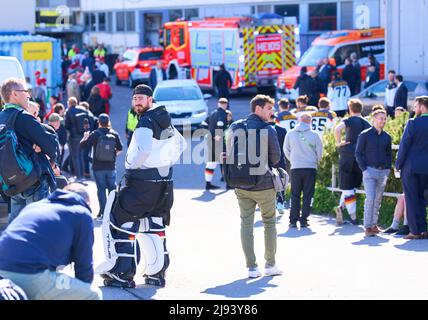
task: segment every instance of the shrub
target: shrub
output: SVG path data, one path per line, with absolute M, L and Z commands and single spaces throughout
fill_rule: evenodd
M 314 212 L 328 214 L 334 212 L 334 207 L 338 205 L 340 193 L 330 191 L 326 188 L 332 186 L 332 165 L 335 164 L 337 174 L 338 154 L 338 149 L 336 146 L 333 131 L 325 132 L 323 139 L 323 157 L 318 169 L 316 190 L 314 198 L 314 204 L 313 208 Z M 389 118 L 384 130 L 391 135 L 393 145 L 399 145 L 407 121 L 409 117 L 407 112 L 394 119 Z M 384 197 L 381 207 L 380 212 L 379 224 L 386 225 L 392 221 L 396 200 L 396 198 Z M 386 192 L 401 193 L 402 191 L 401 180 L 394 177 L 394 170 L 391 171 L 385 190 Z M 362 220 L 364 209 L 364 195 L 357 195 L 357 216 Z M 394 165 L 397 151 L 393 149 L 393 165 Z

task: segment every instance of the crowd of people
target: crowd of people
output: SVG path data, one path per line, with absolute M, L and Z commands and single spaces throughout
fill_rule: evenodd
M 1 133 L 4 137 L 2 153 L 26 169 L 20 172 L 18 178 L 3 165 L 0 169 L 2 196 L 10 198 L 9 226 L 0 237 L 0 276 L 10 279 L 24 289 L 30 299 L 84 298 L 101 299 L 101 293 L 92 284 L 94 271 L 92 258 L 93 230 L 89 197 L 79 184 L 69 184 L 62 172 L 69 171 L 77 182 L 90 175 L 89 160 L 92 152 L 92 171 L 96 182 L 99 205 L 98 220 L 102 220 L 104 237 L 112 242 L 108 249 L 114 251 L 102 273 L 106 285 L 132 287 L 140 254 L 146 255 L 145 279 L 147 284 L 165 286 L 165 272 L 169 265 L 169 256 L 166 248 L 165 229 L 169 224 L 173 201 L 172 168 L 186 146 L 184 139 L 173 126 L 165 107 L 155 104 L 152 87 L 141 84 L 134 89 L 126 127 L 128 149 L 125 164 L 125 186 L 118 191 L 116 184 L 116 157 L 124 149 L 119 134 L 112 128 L 108 100 L 111 96 L 108 75 L 99 70 L 104 62 L 105 52 L 101 46 L 92 52 L 87 46 L 82 56 L 74 45 L 69 51 L 64 46 L 64 61 L 72 62 L 67 68 L 67 101 L 65 106 L 57 96 L 51 96 L 42 114 L 40 103 L 31 98 L 24 81 L 9 78 L 1 85 L 1 95 L 5 105 L 0 114 Z M 365 235 L 370 237 L 384 231 L 378 226 L 380 204 L 392 164 L 391 137 L 384 129 L 389 115 L 394 116 L 407 111 L 407 92 L 401 76 L 392 71 L 387 74 L 389 82 L 385 89 L 385 105 L 375 105 L 368 119 L 363 117 L 363 103 L 349 97 L 359 90 L 355 62 L 351 54 L 342 76 L 330 66 L 327 59 L 317 71 L 309 76 L 304 68 L 296 84 L 302 94 L 293 107 L 286 98 L 278 102 L 279 110 L 275 113 L 275 101 L 267 95 L 257 95 L 250 102 L 250 116 L 233 122 L 229 98 L 220 97 L 216 110 L 206 119 L 208 154 L 205 172 L 205 190 L 219 189 L 211 183 L 214 171 L 219 164 L 228 189 L 234 189 L 240 210 L 242 246 L 250 279 L 261 276 L 255 256 L 253 231 L 256 206 L 260 208 L 265 231 L 265 275 L 273 276 L 283 274 L 275 261 L 277 237 L 276 230 L 276 211 L 283 213 L 286 206 L 284 188 L 289 176 L 291 190 L 289 228 L 308 228 L 318 168 L 323 152 L 323 133 L 333 130 L 339 152 L 339 177 L 342 194 L 335 212 L 338 226 L 344 223 L 343 210 L 347 210 L 352 224 L 358 225 L 355 191 L 363 184 L 365 189 L 364 222 Z M 409 120 L 402 138 L 395 167 L 402 175 L 404 194 L 398 201 L 393 223 L 384 233 L 398 233 L 401 217 L 407 227 L 406 239 L 427 239 L 426 206 L 428 179 L 426 151 L 428 147 L 428 97 L 417 97 L 413 110 L 416 117 Z M 64 279 L 57 269 L 73 262 L 77 277 Z M 136 254 L 131 242 L 141 233 L 142 252 Z M 368 74 L 379 72 L 377 61 L 371 56 Z M 57 281 L 67 281 L 68 291 L 56 285 Z M 316 83 L 319 91 L 305 91 Z M 24 242 L 30 244 L 23 250 L 17 250 Z M 243 136 L 246 142 L 243 150 L 240 141 Z M 114 194 L 114 201 L 109 201 L 108 196 Z M 59 240 L 62 234 L 68 241 Z M 153 265 L 146 261 L 157 261 Z

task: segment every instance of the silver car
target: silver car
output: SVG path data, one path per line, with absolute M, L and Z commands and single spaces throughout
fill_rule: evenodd
M 363 103 L 364 107 L 363 114 L 366 115 L 370 113 L 373 106 L 377 104 L 385 105 L 385 89 L 387 85 L 387 80 L 381 80 L 367 88 L 363 90 L 358 94 L 352 97 L 360 99 Z M 414 101 L 417 96 L 428 95 L 428 79 L 424 78 L 408 78 L 404 80 L 404 83 L 408 89 L 408 99 L 407 110 L 411 111 L 413 109 Z
M 160 105 L 164 105 L 170 114 L 172 123 L 175 126 L 180 128 L 186 126 L 191 126 L 193 130 L 198 127 L 206 118 L 208 114 L 208 108 L 206 102 L 212 95 L 203 95 L 197 83 L 193 80 L 166 80 L 158 84 L 154 92 L 154 100 Z

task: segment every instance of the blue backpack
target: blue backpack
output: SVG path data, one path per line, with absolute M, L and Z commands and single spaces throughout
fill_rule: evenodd
M 8 120 L 6 124 L 0 124 L 0 165 L 0 185 L 4 193 L 8 196 L 14 196 L 25 191 L 39 181 L 41 174 L 40 168 L 32 158 L 33 154 L 29 156 L 25 153 L 17 138 L 15 131 L 15 123 L 17 116 L 23 112 L 22 110 L 13 113 Z

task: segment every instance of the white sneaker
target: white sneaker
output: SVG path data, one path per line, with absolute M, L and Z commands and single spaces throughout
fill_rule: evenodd
M 274 266 L 270 267 L 265 267 L 264 272 L 265 275 L 268 276 L 273 276 L 282 275 L 283 273 L 283 271 L 279 269 L 275 264 Z
M 276 206 L 276 208 L 279 214 L 284 214 L 284 209 L 285 209 L 283 204 L 281 203 L 277 203 Z
M 261 277 L 262 275 L 258 268 L 257 267 L 255 268 L 249 268 L 248 271 L 248 278 L 254 278 Z

